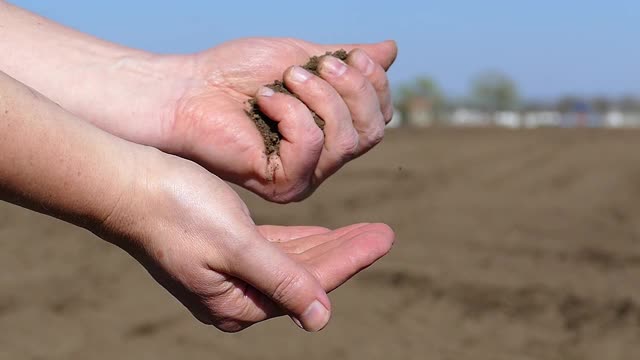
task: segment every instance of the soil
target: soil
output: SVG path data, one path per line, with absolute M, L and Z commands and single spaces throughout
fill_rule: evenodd
M 277 123 L 265 115 L 258 107 L 256 98 L 253 98 L 248 101 L 249 107 L 247 114 L 256 125 L 264 140 L 266 154 L 270 155 L 274 153 L 278 153 L 279 149 L 280 141 L 282 137 L 277 127 Z M 341 49 L 334 52 L 328 52 L 324 55 L 311 57 L 307 63 L 302 66 L 305 69 L 318 76 L 318 67 L 320 59 L 324 56 L 333 56 L 345 61 L 348 55 L 345 50 Z M 283 82 L 279 80 L 275 80 L 274 82 L 266 86 L 277 92 L 295 96 L 295 94 L 291 93 L 285 86 Z M 319 116 L 311 110 L 315 123 L 319 128 L 324 129 L 325 121 Z
M 200 324 L 128 255 L 87 232 L 63 223 L 0 202 L 0 359 L 105 359 L 201 359 L 215 357 L 227 359 L 363 359 L 558 360 L 562 359 L 607 360 L 638 359 L 640 345 L 640 131 L 617 131 L 554 129 L 528 131 L 482 129 L 388 130 L 384 141 L 365 156 L 354 161 L 323 184 L 309 200 L 285 206 L 266 203 L 255 196 L 241 192 L 257 224 L 319 225 L 333 227 L 359 222 L 386 221 L 396 232 L 397 240 L 390 254 L 331 294 L 333 313 L 331 324 L 319 334 L 304 334 L 287 317 L 261 323 L 237 334 L 224 334 Z

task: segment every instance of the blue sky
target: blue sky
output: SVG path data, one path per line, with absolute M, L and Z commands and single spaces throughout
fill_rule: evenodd
M 390 74 L 392 84 L 396 86 L 422 74 L 434 77 L 449 95 L 465 96 L 471 77 L 484 70 L 502 70 L 518 83 L 523 97 L 545 99 L 565 94 L 592 95 L 607 95 L 640 94 L 640 1 L 628 0 L 595 1 L 577 0 L 500 1 L 496 0 L 384 1 L 327 0 L 303 2 L 287 1 L 194 1 L 144 0 L 77 1 L 10 0 L 11 2 L 78 29 L 109 40 L 130 46 L 163 53 L 197 51 L 235 38 L 249 36 L 291 36 L 324 43 L 357 42 L 371 42 L 388 38 L 398 40 L 400 55 Z

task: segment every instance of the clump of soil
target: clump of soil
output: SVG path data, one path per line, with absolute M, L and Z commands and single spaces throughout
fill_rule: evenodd
M 266 154 L 269 155 L 279 152 L 280 141 L 282 137 L 277 127 L 277 123 L 264 114 L 259 108 L 257 104 L 257 100 L 255 97 L 248 100 L 249 108 L 247 114 L 256 125 L 264 140 Z M 345 50 L 341 49 L 334 52 L 328 52 L 321 56 L 312 56 L 307 63 L 301 67 L 318 76 L 318 67 L 320 60 L 323 56 L 333 56 L 342 60 L 346 60 L 348 54 Z M 275 80 L 272 84 L 264 85 L 277 92 L 295 96 L 285 86 L 283 82 L 279 80 Z M 324 129 L 325 121 L 311 110 L 314 120 L 320 129 Z

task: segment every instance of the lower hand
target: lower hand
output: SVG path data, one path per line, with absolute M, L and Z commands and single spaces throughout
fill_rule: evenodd
M 145 266 L 152 276 L 178 299 L 201 321 L 228 332 L 239 331 L 253 324 L 276 316 L 289 315 L 307 331 L 317 331 L 325 326 L 330 317 L 331 306 L 327 293 L 388 252 L 393 242 L 393 232 L 384 224 L 358 224 L 332 231 L 318 227 L 297 227 L 255 226 L 243 201 L 225 183 L 195 164 L 154 150 L 150 150 L 139 164 L 140 169 L 133 186 L 122 199 L 96 233 L 126 250 Z

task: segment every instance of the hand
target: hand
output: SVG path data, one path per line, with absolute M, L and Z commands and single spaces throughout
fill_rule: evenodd
M 308 331 L 317 331 L 325 326 L 330 317 L 331 305 L 326 293 L 332 290 L 388 252 L 393 240 L 393 232 L 384 224 L 357 224 L 333 231 L 318 227 L 295 227 L 255 226 L 245 205 L 225 183 L 195 164 L 172 156 L 153 151 L 150 156 L 143 157 L 138 180 L 96 233 L 126 250 L 145 266 L 152 276 L 186 306 L 197 319 L 225 331 L 234 332 L 266 319 L 287 314 Z
M 225 179 L 241 185 L 272 201 L 286 202 L 304 199 L 325 179 L 351 159 L 364 153 L 382 139 L 385 122 L 392 117 L 392 109 L 385 71 L 394 61 L 397 51 L 395 43 L 391 41 L 368 45 L 339 45 L 324 46 L 293 39 L 258 38 L 233 41 L 195 55 L 158 55 L 105 42 L 0 1 L 0 21 L 4 29 L 0 46 L 0 69 L 19 81 L 38 91 L 69 111 L 114 135 L 136 143 L 157 147 L 164 151 L 192 159 Z M 301 100 L 279 94 L 258 97 L 261 109 L 277 122 L 283 138 L 279 155 L 268 158 L 260 135 L 245 113 L 247 99 L 254 96 L 261 87 L 283 77 L 286 84 Z M 351 52 L 345 65 L 327 57 L 320 65 L 320 75 L 304 80 L 305 74 L 292 66 L 306 63 L 309 57 L 341 48 Z M 324 135 L 313 123 L 308 109 L 312 109 L 326 121 Z
M 323 46 L 293 39 L 254 38 L 233 41 L 196 55 L 186 62 L 184 58 L 177 61 L 182 67 L 175 74 L 189 78 L 182 83 L 184 88 L 175 104 L 174 116 L 165 127 L 170 129 L 169 151 L 196 161 L 223 178 L 243 186 L 271 201 L 286 202 L 304 199 L 324 180 L 350 160 L 368 151 L 383 138 L 385 122 L 390 121 L 393 112 L 388 83 L 385 71 L 394 61 L 398 49 L 393 41 L 369 45 L 339 45 Z M 299 99 L 279 93 L 269 96 L 262 92 L 257 101 L 263 112 L 278 123 L 279 130 L 283 136 L 279 155 L 266 156 L 262 137 L 244 111 L 248 108 L 246 101 L 257 93 L 262 86 L 284 77 L 285 84 Z M 323 58 L 319 67 L 320 77 L 311 74 L 294 65 L 304 64 L 312 55 L 319 55 L 341 48 L 351 51 L 345 64 L 331 57 Z M 309 109 L 315 111 L 326 123 L 323 133 L 315 124 Z

